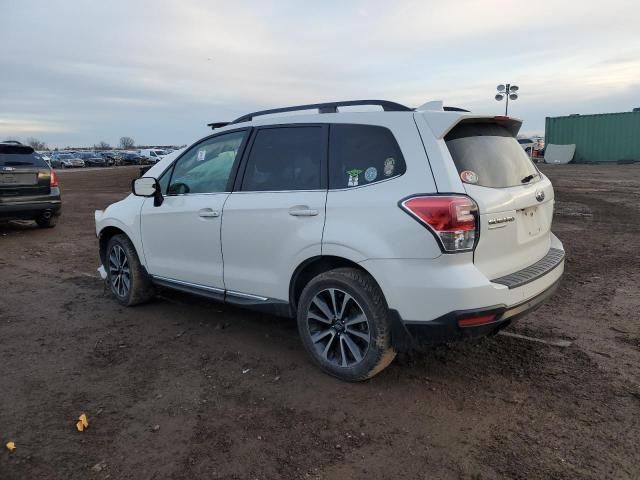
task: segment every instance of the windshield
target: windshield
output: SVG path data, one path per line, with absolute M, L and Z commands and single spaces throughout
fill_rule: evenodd
M 445 138 L 447 146 L 463 182 L 487 187 L 500 188 L 516 186 L 535 181 L 540 178 L 538 171 L 518 142 L 507 129 L 499 125 L 487 123 L 460 123 Z
M 65 160 L 71 159 L 74 158 L 72 155 L 68 154 L 62 154 L 58 156 L 58 159 Z

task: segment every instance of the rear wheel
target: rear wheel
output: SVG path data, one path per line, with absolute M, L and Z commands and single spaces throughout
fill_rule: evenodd
M 325 372 L 346 381 L 362 381 L 375 375 L 385 368 L 395 358 L 395 353 L 391 346 L 390 330 L 388 320 L 388 309 L 382 293 L 372 277 L 360 270 L 349 268 L 340 268 L 319 275 L 310 281 L 302 292 L 298 306 L 298 329 L 304 345 L 314 362 Z
M 40 228 L 54 228 L 57 223 L 57 221 L 58 217 L 56 216 L 51 215 L 47 216 L 43 214 L 38 217 L 35 218 L 35 221 Z
M 148 301 L 153 295 L 153 287 L 141 265 L 133 244 L 125 235 L 119 234 L 112 237 L 109 241 L 107 246 L 105 267 L 107 271 L 107 279 L 112 293 L 118 302 L 126 306 L 131 306 Z

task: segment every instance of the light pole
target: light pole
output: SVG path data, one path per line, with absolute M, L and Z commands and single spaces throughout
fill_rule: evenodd
M 505 116 L 508 116 L 508 108 L 510 98 L 513 102 L 518 99 L 518 95 L 519 87 L 516 85 L 512 85 L 508 83 L 505 85 L 501 84 L 497 86 L 497 93 L 495 96 L 495 101 L 501 101 L 506 98 Z

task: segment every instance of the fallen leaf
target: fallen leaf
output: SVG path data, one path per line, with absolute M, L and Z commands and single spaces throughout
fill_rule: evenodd
M 78 422 L 76 423 L 76 427 L 79 432 L 81 432 L 85 430 L 89 425 L 88 419 L 86 415 L 87 414 L 82 413 L 78 418 Z
M 6 447 L 9 451 L 13 452 L 16 448 L 16 446 L 14 442 L 12 441 L 10 441 L 6 443 Z

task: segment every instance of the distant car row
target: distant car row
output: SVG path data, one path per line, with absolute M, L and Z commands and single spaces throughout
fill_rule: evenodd
M 154 164 L 168 154 L 173 150 L 147 149 L 142 149 L 137 151 L 121 151 L 117 150 L 107 151 L 65 151 L 50 153 L 52 152 L 38 152 L 43 159 L 53 168 L 106 167 L 124 165 L 133 165 Z
M 544 156 L 544 149 L 545 145 L 543 137 L 534 137 L 532 138 L 518 138 L 517 140 L 520 145 L 531 159 L 536 162 Z

